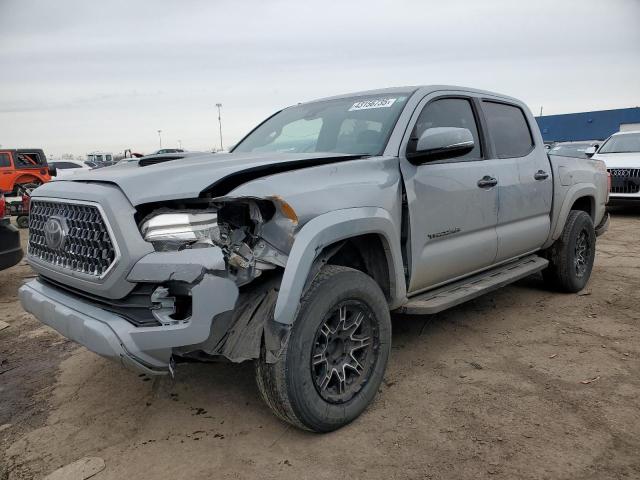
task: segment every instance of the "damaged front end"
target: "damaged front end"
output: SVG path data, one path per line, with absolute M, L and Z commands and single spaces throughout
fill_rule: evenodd
M 163 202 L 163 206 L 146 205 L 133 212 L 117 193 L 112 192 L 105 213 L 98 218 L 118 227 L 104 234 L 110 245 L 120 244 L 126 254 L 105 280 L 73 271 L 68 266 L 42 262 L 31 256 L 40 276 L 25 283 L 19 290 L 20 300 L 26 310 L 66 337 L 101 355 L 115 360 L 132 369 L 155 375 L 171 373 L 175 358 L 186 357 L 205 359 L 221 356 L 235 362 L 257 358 L 261 355 L 263 344 L 267 362 L 275 362 L 286 343 L 290 327 L 273 321 L 273 312 L 283 268 L 286 264 L 298 223 L 292 208 L 279 198 L 232 198 L 196 199 L 181 203 Z M 100 222 L 87 221 L 86 209 L 95 203 L 82 202 L 72 211 L 67 200 L 46 200 L 73 222 L 82 222 L 82 233 L 98 239 Z M 88 256 L 100 253 L 84 244 L 82 251 Z M 81 216 L 68 216 L 78 209 L 84 209 Z M 133 233 L 137 228 L 147 243 Z M 120 272 L 116 282 L 112 282 L 114 272 Z
M 172 350 L 172 355 L 203 360 L 218 356 L 237 362 L 259 357 L 263 338 L 267 361 L 276 361 L 286 342 L 290 327 L 273 322 L 273 313 L 281 278 L 293 241 L 298 219 L 293 209 L 281 198 L 219 197 L 195 208 L 160 208 L 148 213 L 140 223 L 140 230 L 145 240 L 153 244 L 155 252 L 146 256 L 135 265 L 128 277 L 129 282 L 158 284 L 152 295 L 153 315 L 163 326 L 204 320 L 208 313 L 217 311 L 212 295 L 201 287 L 210 275 L 232 281 L 239 291 L 234 308 L 207 319 L 209 331 L 197 342 L 175 346 Z

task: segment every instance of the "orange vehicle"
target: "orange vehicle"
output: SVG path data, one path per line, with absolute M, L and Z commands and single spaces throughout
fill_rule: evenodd
M 47 163 L 46 157 L 42 149 L 0 149 L 0 192 L 17 195 L 28 194 L 36 187 L 51 180 L 51 176 L 56 174 L 54 169 L 50 168 Z

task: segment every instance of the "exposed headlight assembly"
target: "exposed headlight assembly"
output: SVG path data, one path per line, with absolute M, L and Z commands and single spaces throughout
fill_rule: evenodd
M 221 249 L 231 274 L 238 285 L 246 284 L 261 274 L 263 270 L 269 270 L 285 266 L 299 219 L 293 208 L 280 197 L 273 196 L 265 198 L 245 197 L 218 197 L 209 204 L 210 210 L 171 210 L 164 208 L 147 217 L 139 228 L 145 241 L 152 243 L 156 251 L 177 251 L 185 249 L 217 247 Z
M 218 235 L 217 214 L 209 212 L 203 213 L 180 213 L 173 213 L 159 214 L 145 221 L 141 228 L 141 233 L 146 241 L 155 243 L 166 242 L 169 244 L 183 244 L 212 239 L 212 235 Z

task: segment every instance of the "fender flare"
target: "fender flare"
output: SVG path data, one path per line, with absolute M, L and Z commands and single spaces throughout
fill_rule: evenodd
M 390 309 L 399 306 L 406 297 L 406 289 L 400 244 L 400 232 L 388 211 L 377 207 L 359 207 L 332 211 L 321 215 L 306 223 L 297 235 L 290 253 L 282 279 L 274 313 L 274 321 L 287 325 L 293 324 L 306 281 L 314 260 L 323 248 L 333 243 L 363 234 L 378 234 L 382 237 L 388 264 L 391 289 L 390 296 Z
M 568 190 L 564 196 L 564 200 L 556 217 L 556 221 L 552 224 L 551 233 L 549 238 L 543 247 L 546 248 L 552 244 L 561 235 L 570 212 L 571 208 L 577 199 L 584 197 L 590 197 L 593 201 L 597 196 L 597 191 L 594 185 L 584 183 L 582 184 L 575 184 Z

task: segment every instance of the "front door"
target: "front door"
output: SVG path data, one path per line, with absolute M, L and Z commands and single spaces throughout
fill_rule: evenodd
M 410 221 L 410 230 L 407 242 L 407 252 L 410 268 L 409 294 L 415 293 L 453 280 L 490 266 L 495 259 L 497 247 L 496 223 L 498 206 L 497 191 L 491 180 L 496 178 L 497 173 L 484 159 L 484 138 L 479 134 L 477 104 L 465 96 L 443 96 L 427 96 L 419 106 L 412 120 L 411 138 L 417 138 L 426 128 L 443 127 L 461 127 L 470 130 L 474 138 L 475 148 L 467 154 L 459 157 L 414 165 L 405 158 L 401 158 L 401 169 L 404 180 Z

